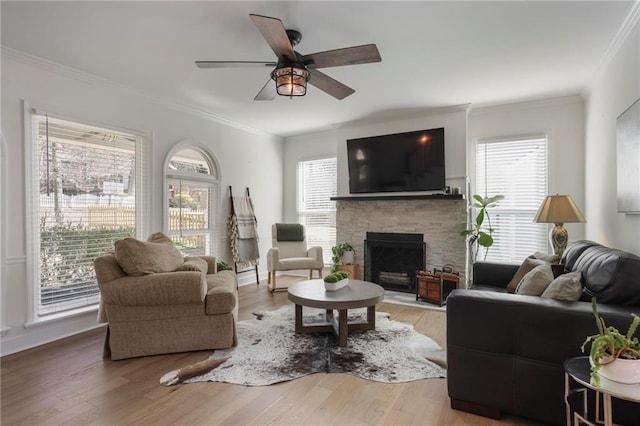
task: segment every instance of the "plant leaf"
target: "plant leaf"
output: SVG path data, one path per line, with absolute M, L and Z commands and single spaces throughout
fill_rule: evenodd
M 486 198 L 485 200 L 487 201 L 486 204 L 493 204 L 505 198 L 504 195 L 494 195 L 494 196 Z
M 480 231 L 479 233 L 478 244 L 484 247 L 489 247 L 493 244 L 494 240 L 493 240 L 492 236 L 484 232 Z
M 478 194 L 475 194 L 474 193 L 473 198 L 476 200 L 480 203 L 484 202 L 483 201 L 483 197 Z
M 479 227 L 483 224 L 484 220 L 485 213 L 484 209 L 481 209 L 478 213 L 476 217 L 476 223 L 477 227 Z

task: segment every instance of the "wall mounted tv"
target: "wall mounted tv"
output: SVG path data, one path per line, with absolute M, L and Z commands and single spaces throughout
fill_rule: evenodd
M 347 140 L 347 149 L 350 193 L 401 192 L 426 191 L 437 191 L 444 190 L 445 182 L 444 127 L 433 129 Z

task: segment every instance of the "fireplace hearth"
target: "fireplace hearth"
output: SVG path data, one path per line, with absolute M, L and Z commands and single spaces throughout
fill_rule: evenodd
M 416 271 L 425 269 L 426 247 L 423 234 L 397 233 L 367 232 L 364 244 L 364 280 L 380 284 L 385 289 L 410 293 L 415 293 Z

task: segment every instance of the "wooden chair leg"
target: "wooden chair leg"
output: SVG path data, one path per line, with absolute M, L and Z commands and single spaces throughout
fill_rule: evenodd
M 271 273 L 272 272 L 268 271 L 268 280 L 267 284 L 270 284 L 271 282 Z
M 309 271 L 309 280 L 310 280 L 312 279 L 313 271 L 311 268 Z

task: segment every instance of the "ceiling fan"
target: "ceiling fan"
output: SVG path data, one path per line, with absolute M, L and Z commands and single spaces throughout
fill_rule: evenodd
M 275 67 L 271 73 L 271 78 L 257 94 L 253 100 L 273 100 L 277 94 L 291 97 L 305 95 L 307 82 L 319 89 L 340 100 L 354 93 L 355 90 L 341 83 L 318 70 L 320 68 L 380 62 L 381 58 L 376 45 L 372 44 L 344 48 L 315 53 L 307 55 L 301 55 L 292 48 L 300 42 L 302 36 L 299 31 L 286 29 L 280 19 L 258 15 L 250 14 L 252 20 L 276 55 L 278 61 L 196 61 L 196 65 L 200 68 L 271 67 Z

